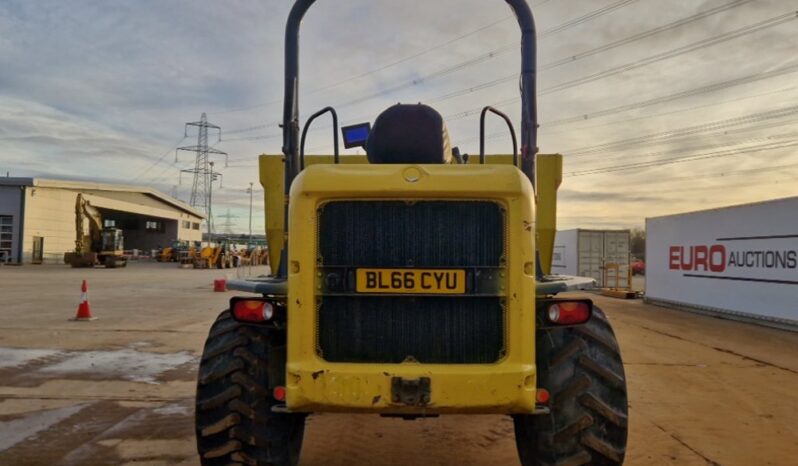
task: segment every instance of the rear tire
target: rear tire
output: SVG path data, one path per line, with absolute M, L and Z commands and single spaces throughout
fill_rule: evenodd
M 305 414 L 273 413 L 271 407 L 279 403 L 273 398 L 271 388 L 284 382 L 270 383 L 269 378 L 284 369 L 284 362 L 270 361 L 269 357 L 280 353 L 285 344 L 285 333 L 239 323 L 233 319 L 229 311 L 223 311 L 211 327 L 204 349 L 198 376 L 195 415 L 197 445 L 203 466 L 242 464 L 258 466 L 295 466 L 298 462 L 304 430 Z
M 548 415 L 514 415 L 516 442 L 521 462 L 525 466 L 541 465 L 576 466 L 585 464 L 598 465 L 619 465 L 623 463 L 626 449 L 628 422 L 627 396 L 625 376 L 617 341 L 604 312 L 595 307 L 591 320 L 580 326 L 537 331 L 538 387 L 547 389 L 551 395 L 549 404 L 551 411 Z

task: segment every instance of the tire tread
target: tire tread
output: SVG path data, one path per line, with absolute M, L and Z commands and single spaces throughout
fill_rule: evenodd
M 240 323 L 231 318 L 230 311 L 224 311 L 216 320 L 210 330 L 206 341 L 198 375 L 195 420 L 197 444 L 202 466 L 224 466 L 230 464 L 257 466 L 295 466 L 298 461 L 305 420 L 304 414 L 274 413 L 271 409 L 277 402 L 273 399 L 269 381 L 270 365 L 278 362 L 268 360 L 270 346 L 284 344 L 284 335 L 272 334 L 267 330 Z
M 515 415 L 514 420 L 518 451 L 522 466 L 579 466 L 584 464 L 614 466 L 622 464 L 625 456 L 628 424 L 626 382 L 621 357 L 612 328 L 604 312 L 595 307 L 593 317 L 583 325 L 574 327 L 539 329 L 536 336 L 538 377 L 538 387 L 547 389 L 552 395 L 549 415 Z

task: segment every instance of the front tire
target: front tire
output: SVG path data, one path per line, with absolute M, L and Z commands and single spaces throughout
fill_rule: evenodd
M 620 465 L 624 461 L 627 439 L 628 421 L 626 382 L 618 345 L 612 329 L 603 311 L 595 307 L 593 317 L 585 324 L 574 327 L 546 329 L 537 331 L 538 387 L 547 389 L 551 395 L 549 405 L 551 412 L 545 415 L 516 415 L 514 419 L 517 449 L 523 466 L 544 465 Z
M 284 370 L 284 362 L 269 359 L 284 351 L 285 333 L 240 323 L 234 320 L 229 311 L 223 311 L 211 327 L 203 352 L 198 377 L 195 413 L 195 421 L 197 444 L 202 466 L 218 466 L 231 464 L 242 464 L 258 466 L 293 466 L 298 463 L 304 429 L 305 414 L 271 412 L 273 406 L 279 403 L 273 399 L 271 388 L 283 381 L 271 384 L 269 379 Z

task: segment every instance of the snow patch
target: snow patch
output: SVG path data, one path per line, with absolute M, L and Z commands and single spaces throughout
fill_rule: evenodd
M 111 378 L 116 377 L 130 381 L 157 384 L 156 377 L 162 373 L 196 359 L 188 352 L 170 353 L 166 354 L 141 352 L 129 349 L 123 349 L 114 351 L 93 351 L 69 353 L 67 358 L 55 364 L 39 369 L 40 373 L 65 375 L 88 374 L 97 374 Z
M 193 413 L 192 409 L 186 405 L 178 404 L 167 404 L 157 408 L 152 411 L 155 413 L 165 415 L 189 415 Z
M 8 348 L 0 348 L 0 369 L 21 366 L 42 358 L 63 354 L 63 351 L 44 349 Z

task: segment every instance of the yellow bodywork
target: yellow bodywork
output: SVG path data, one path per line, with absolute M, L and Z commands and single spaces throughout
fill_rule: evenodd
M 198 255 L 194 259 L 194 268 L 214 268 L 218 263 L 222 248 L 216 247 L 207 246 L 202 248 Z
M 537 219 L 536 229 L 542 270 L 546 273 L 550 273 L 551 262 L 556 226 L 556 207 L 557 191 L 562 179 L 562 154 L 537 154 L 537 177 Z M 269 262 L 274 272 L 278 269 L 285 238 L 284 225 L 284 213 L 287 200 L 284 195 L 284 169 L 285 157 L 281 155 L 268 155 L 264 154 L 259 157 L 259 168 L 260 182 L 264 189 L 266 234 L 268 245 Z M 332 164 L 334 160 L 332 155 L 307 155 L 305 159 L 305 165 Z M 358 164 L 369 164 L 365 155 L 348 155 L 339 157 L 341 165 Z M 488 155 L 485 164 L 492 165 L 496 164 L 507 165 L 512 164 L 512 155 Z M 469 159 L 469 165 L 478 165 L 478 157 L 474 156 Z
M 512 166 L 494 165 L 308 165 L 292 184 L 289 218 L 288 310 L 289 320 L 286 376 L 287 408 L 293 411 L 373 411 L 385 413 L 452 412 L 529 413 L 534 410 L 536 379 L 534 347 L 535 259 L 534 207 L 532 186 L 520 170 Z M 355 364 L 326 362 L 316 353 L 317 288 L 316 253 L 317 207 L 327 201 L 350 199 L 452 199 L 493 200 L 506 208 L 507 258 L 505 277 L 505 355 L 499 362 L 491 364 Z M 424 408 L 393 404 L 391 400 L 391 377 L 410 379 L 431 377 L 431 402 Z
M 295 180 L 291 189 L 287 311 L 289 316 L 286 379 L 286 402 L 289 410 L 298 412 L 353 411 L 403 414 L 428 413 L 530 413 L 535 409 L 536 370 L 534 362 L 536 241 L 543 271 L 549 273 L 555 231 L 556 195 L 561 180 L 562 158 L 559 154 L 537 156 L 537 195 L 524 174 L 512 165 L 512 157 L 508 155 L 487 156 L 485 165 L 480 165 L 476 156 L 466 165 L 369 165 L 365 156 L 341 156 L 339 165 L 333 165 L 333 157 L 325 155 L 305 156 L 305 169 Z M 499 362 L 491 364 L 371 364 L 329 363 L 317 355 L 317 290 L 316 257 L 317 207 L 327 201 L 348 199 L 468 199 L 495 200 L 506 207 L 508 260 L 506 276 L 506 355 Z M 265 191 L 266 229 L 272 271 L 277 271 L 285 239 L 284 218 L 287 200 L 284 194 L 284 156 L 262 155 L 260 159 L 260 179 Z M 391 403 L 391 377 L 410 379 L 431 377 L 431 403 L 423 408 Z
M 169 247 L 165 247 L 160 254 L 157 259 L 158 262 L 169 262 L 172 260 L 173 252 L 173 248 Z
M 539 252 L 540 266 L 544 274 L 550 274 L 552 261 L 556 230 L 556 216 L 557 192 L 562 180 L 562 154 L 541 154 L 537 156 L 536 171 L 536 191 L 537 195 L 536 214 L 537 222 L 536 226 L 537 238 L 537 247 Z

